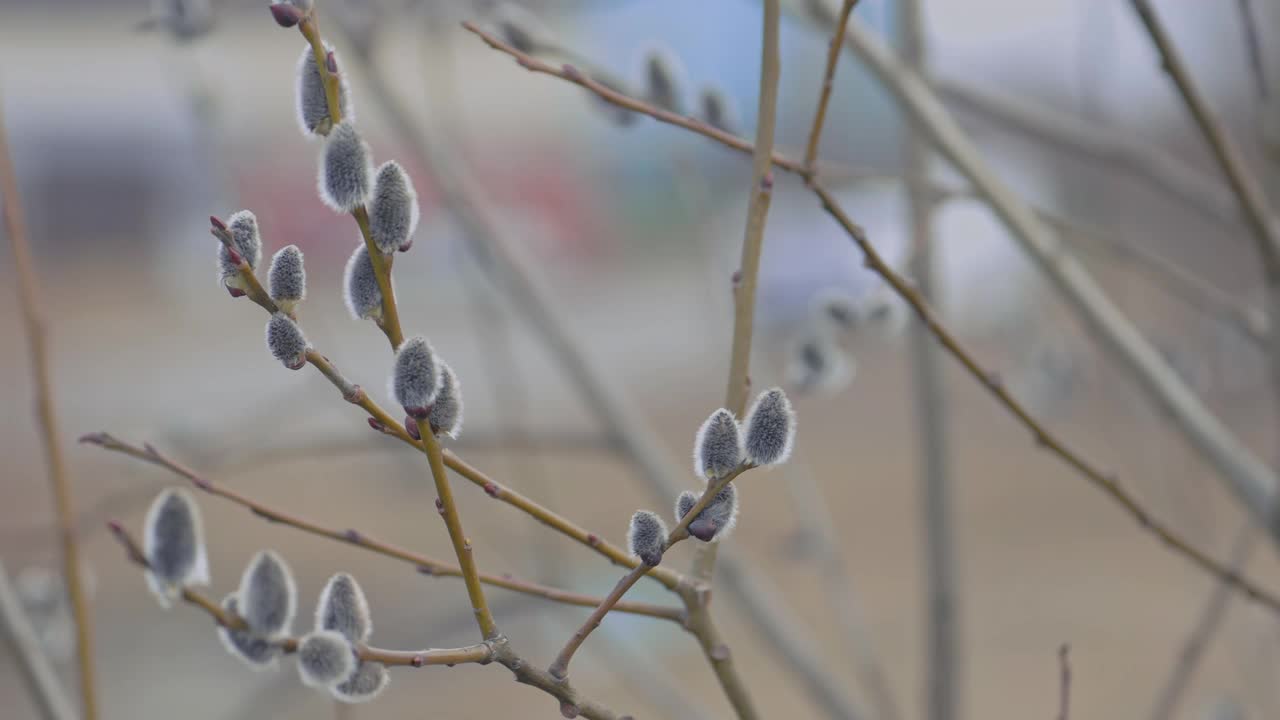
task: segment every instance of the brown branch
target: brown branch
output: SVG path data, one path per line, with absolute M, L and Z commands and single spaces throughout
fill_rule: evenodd
M 821 202 L 824 210 L 831 215 L 863 252 L 867 266 L 885 280 L 895 292 L 906 301 L 947 351 L 1030 432 L 1036 443 L 1058 457 L 1128 512 L 1139 525 L 1199 568 L 1236 588 L 1250 598 L 1274 612 L 1280 613 L 1280 599 L 1271 593 L 1192 546 L 1173 530 L 1158 521 L 1109 474 L 1096 467 L 1072 450 L 1042 425 L 1010 394 L 996 374 L 986 371 L 938 320 L 932 310 L 909 283 L 886 263 L 858 225 L 851 220 L 828 190 L 815 178 L 810 186 Z M 719 131 L 707 127 L 705 132 L 699 123 L 678 117 L 640 101 L 616 95 L 606 88 L 597 89 L 586 83 L 570 68 L 558 70 L 527 56 L 468 23 L 463 26 L 483 38 L 491 47 L 516 57 L 522 67 L 561 78 L 592 90 L 605 100 L 659 120 L 680 126 L 745 152 L 752 148 L 746 141 L 726 142 Z M 746 144 L 747 148 L 739 147 L 737 142 Z
M 493 647 L 488 642 L 459 648 L 404 651 L 392 650 L 362 645 L 355 647 L 360 660 L 380 663 L 387 666 L 408 667 L 416 668 L 443 665 L 450 666 L 469 663 L 487 664 L 496 659 Z M 190 588 L 183 588 L 181 597 L 183 601 L 202 609 L 212 617 L 217 624 L 230 630 L 244 630 L 249 629 L 243 618 L 224 609 L 219 603 Z M 147 570 L 151 566 L 138 543 L 119 522 L 108 522 L 108 527 L 115 539 L 123 546 L 130 561 Z M 286 655 L 296 652 L 301 639 L 292 636 L 283 638 L 275 643 Z
M 162 467 L 190 481 L 195 488 L 246 508 L 266 521 L 282 524 L 321 537 L 352 545 L 412 565 L 419 573 L 434 577 L 463 577 L 460 568 L 376 539 L 358 529 L 331 527 L 273 508 L 203 477 L 190 468 L 167 456 L 150 444 L 139 447 L 122 441 L 107 433 L 94 433 L 80 438 L 81 442 L 90 444 Z M 564 590 L 514 578 L 510 576 L 479 573 L 479 579 L 486 584 L 570 605 L 594 607 L 600 603 L 600 598 Z M 617 609 L 622 612 L 681 622 L 684 614 L 679 608 L 646 603 L 620 603 Z
M 819 98 L 805 154 L 804 165 L 807 174 L 814 175 L 816 158 L 822 130 L 825 123 L 826 112 L 833 89 L 835 73 L 849 18 L 859 0 L 843 0 L 835 31 L 830 42 Z
M 625 593 L 652 567 L 643 562 L 617 582 L 614 588 L 571 636 L 548 669 L 551 675 L 559 679 L 566 679 L 571 658 L 594 630 L 599 627 L 604 618 L 619 602 Z M 664 551 L 689 537 L 688 526 L 707 507 L 717 494 L 738 476 L 755 466 L 744 464 L 708 485 L 699 499 L 668 534 L 665 542 Z M 748 705 L 738 709 L 741 715 L 745 709 L 751 715 L 755 710 Z
M 43 313 L 45 307 L 32 257 L 18 186 L 4 126 L 4 118 L 0 114 L 0 193 L 6 231 L 14 254 L 19 301 L 30 354 L 35 392 L 39 435 L 44 447 L 50 484 L 53 492 L 64 574 L 75 624 L 80 696 L 84 720 L 95 720 L 98 716 L 98 702 L 95 688 L 94 653 L 92 614 L 81 574 L 80 553 L 75 530 L 75 509 L 58 427 L 45 319 Z

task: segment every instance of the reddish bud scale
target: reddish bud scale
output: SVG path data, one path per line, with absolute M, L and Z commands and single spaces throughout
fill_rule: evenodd
M 501 488 L 496 483 L 490 482 L 486 482 L 482 489 L 491 497 L 498 498 L 501 493 Z
M 270 11 L 276 23 L 283 28 L 290 28 L 296 26 L 304 17 L 303 11 L 289 3 L 279 2 L 269 6 Z
M 414 441 L 421 441 L 421 436 L 417 422 L 412 415 L 406 415 L 404 422 L 404 426 L 407 433 Z
M 216 229 L 220 231 L 227 231 L 227 227 L 225 223 L 219 218 L 215 216 L 210 216 L 210 221 L 212 226 Z
M 335 53 L 331 49 L 326 56 L 326 68 L 331 73 L 337 74 L 338 70 Z
M 444 514 L 445 510 L 444 503 L 440 498 L 436 498 L 435 505 L 437 510 L 440 514 Z

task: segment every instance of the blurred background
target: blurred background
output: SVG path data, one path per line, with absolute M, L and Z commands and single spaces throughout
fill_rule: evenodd
M 269 252 L 292 242 L 305 252 L 311 292 L 299 316 L 311 342 L 385 405 L 390 356 L 378 328 L 349 319 L 341 300 L 342 267 L 358 238 L 353 222 L 326 209 L 315 193 L 318 144 L 298 133 L 293 82 L 303 39 L 274 25 L 260 0 L 65 0 L 0 3 L 0 98 L 50 317 L 54 375 L 92 593 L 105 718 L 430 717 L 457 719 L 558 717 L 555 703 L 495 666 L 393 671 L 391 688 L 373 703 L 346 710 L 299 684 L 291 666 L 254 674 L 221 650 L 208 617 L 189 606 L 160 611 L 103 523 L 116 518 L 138 533 L 149 500 L 176 476 L 70 440 L 98 430 L 154 445 L 240 492 L 330 525 L 352 528 L 444 560 L 452 556 L 420 458 L 378 434 L 313 371 L 287 372 L 264 350 L 261 310 L 219 288 L 207 216 L 255 211 Z M 648 51 L 665 50 L 685 113 L 698 114 L 704 88 L 721 93 L 736 134 L 754 136 L 761 7 L 747 0 L 549 0 L 519 3 L 317 0 L 376 162 L 396 158 L 410 171 L 423 205 L 415 245 L 394 267 L 405 331 L 426 334 L 466 387 L 466 427 L 454 449 L 500 480 L 619 543 L 635 508 L 670 512 L 618 446 L 539 327 L 489 267 L 443 185 L 465 176 L 476 202 L 589 361 L 661 441 L 661 453 L 696 486 L 687 460 L 697 425 L 722 402 L 732 329 L 731 273 L 739 266 L 751 159 L 677 128 L 607 110 L 574 85 L 525 71 L 459 26 L 467 18 L 555 43 L 550 62 L 570 61 L 643 96 Z M 1217 169 L 1130 7 L 1114 0 L 923 0 L 928 64 L 934 87 L 999 175 L 1034 205 L 1203 401 L 1261 458 L 1275 459 L 1277 425 L 1257 331 L 1264 289 L 1254 247 Z M 767 229 L 752 370 L 755 388 L 784 384 L 799 412 L 798 450 L 788 466 L 743 477 L 741 521 L 729 543 L 804 629 L 806 647 L 869 718 L 876 705 L 857 668 L 873 652 L 901 718 L 924 717 L 927 646 L 919 432 L 905 310 L 795 176 L 779 174 Z M 1215 585 L 1048 453 L 949 358 L 942 359 L 959 639 L 959 705 L 965 718 L 1057 717 L 1060 644 L 1071 644 L 1073 717 L 1150 717 Z M 1243 514 L 1222 483 L 1063 304 L 982 201 L 938 160 L 933 218 L 937 298 L 945 322 L 1054 433 L 1116 476 L 1156 515 L 1216 557 L 1239 559 L 1263 586 L 1280 587 L 1273 548 L 1251 550 Z M 364 584 L 374 613 L 376 645 L 401 649 L 469 644 L 475 632 L 459 581 L 420 576 L 404 564 L 267 523 L 224 501 L 201 495 L 216 597 L 231 590 L 254 550 L 276 548 L 297 573 L 304 621 L 326 577 L 345 569 Z M 70 690 L 75 687 L 49 488 L 33 415 L 29 364 L 8 248 L 0 256 L 0 402 L 1 554 Z M 1280 9 L 1270 2 L 1195 3 L 1156 2 L 1197 81 L 1272 198 L 1280 191 Z M 881 251 L 905 272 L 911 235 L 902 178 L 909 124 L 879 83 L 849 54 L 841 59 L 821 152 L 823 173 Z M 583 693 L 637 717 L 720 718 L 732 715 L 694 639 L 673 624 L 615 613 L 583 649 L 573 677 Z M 1167 717 L 1277 717 L 1280 626 L 1265 608 L 1234 600 Z M 604 595 L 620 571 L 461 481 L 455 490 L 482 569 Z M 817 0 L 785 3 L 777 145 L 789 156 L 803 155 L 830 36 Z M 713 607 L 764 717 L 827 717 L 729 591 Z M 521 653 L 548 660 L 588 611 L 493 589 L 489 602 Z M 0 716 L 35 717 L 12 655 L 0 656 Z M 901 27 L 897 0 L 862 0 L 856 20 L 893 45 Z M 630 598 L 678 603 L 657 585 L 641 582 Z M 831 307 L 851 308 L 856 322 L 832 327 Z M 667 560 L 683 570 L 692 554 L 682 546 Z

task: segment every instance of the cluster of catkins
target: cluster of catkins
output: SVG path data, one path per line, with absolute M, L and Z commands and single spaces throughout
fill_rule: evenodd
M 673 53 L 666 49 L 656 48 L 644 53 L 640 97 L 650 104 L 680 116 L 686 113 L 685 86 L 683 65 Z M 492 24 L 506 43 L 521 52 L 531 55 L 565 55 L 564 51 L 534 15 L 519 6 L 504 3 L 495 12 Z M 707 86 L 700 90 L 697 100 L 697 116 L 705 123 L 724 132 L 736 134 L 740 126 L 735 109 L 729 99 L 715 87 Z M 632 126 L 639 117 L 635 112 L 613 105 L 591 93 L 590 98 L 602 114 L 618 127 Z M 616 92 L 631 95 L 625 83 L 601 71 L 588 73 L 594 81 Z
M 693 452 L 694 472 L 708 483 L 708 490 L 718 481 L 748 468 L 781 464 L 789 458 L 793 446 L 796 424 L 793 409 L 783 390 L 776 388 L 760 393 L 748 412 L 745 422 L 740 423 L 728 409 L 718 409 L 705 420 L 696 433 Z M 705 542 L 722 541 L 732 530 L 737 520 L 738 504 L 736 487 L 732 481 L 723 486 L 687 527 L 690 536 Z M 667 547 L 668 530 L 662 518 L 652 511 L 640 510 L 631 517 L 627 538 L 629 551 L 647 565 L 658 566 Z M 685 490 L 676 500 L 674 514 L 677 523 L 683 520 L 699 501 L 701 493 Z
M 217 635 L 227 652 L 257 670 L 274 668 L 283 654 L 294 654 L 301 679 L 308 686 L 328 691 L 335 698 L 350 703 L 370 701 L 388 685 L 390 675 L 381 663 L 361 660 L 359 652 L 372 633 L 369 609 L 361 588 L 349 574 L 339 573 L 330 578 L 319 596 L 313 630 L 296 639 L 291 632 L 297 609 L 297 590 L 290 568 L 278 554 L 270 550 L 257 552 L 243 572 L 238 589 L 221 600 L 221 608 L 244 625 L 238 628 L 218 626 Z M 170 607 L 186 588 L 209 585 L 210 580 L 200 512 L 193 498 L 183 489 L 165 489 L 151 504 L 145 523 L 144 550 L 147 583 L 163 607 Z

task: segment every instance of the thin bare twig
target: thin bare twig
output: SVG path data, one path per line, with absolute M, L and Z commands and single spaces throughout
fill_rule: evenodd
M 1156 698 L 1149 716 L 1150 720 L 1172 720 L 1176 715 L 1185 691 L 1190 687 L 1192 677 L 1227 615 L 1233 593 L 1226 583 L 1216 583 L 1191 630 L 1183 641 L 1167 677 Z M 1228 560 L 1233 568 L 1244 569 L 1257 543 L 1258 529 L 1247 519 L 1233 542 Z
M 867 267 L 882 277 L 916 312 L 947 351 L 1030 432 L 1034 441 L 1066 463 L 1128 512 L 1139 525 L 1202 570 L 1226 582 L 1274 612 L 1280 612 L 1280 599 L 1186 542 L 1176 531 L 1159 522 L 1110 474 L 1094 466 L 1044 427 L 1008 392 L 997 374 L 985 370 L 941 323 L 917 290 L 883 260 L 860 226 L 853 222 L 822 183 L 814 179 L 810 186 L 828 212 L 864 253 Z M 1267 482 L 1261 487 L 1242 483 L 1256 470 L 1269 481 L 1271 472 L 1259 463 L 1208 413 L 1126 319 L 1109 303 L 1076 262 L 1064 256 L 1056 241 L 1036 230 L 1037 241 L 1053 246 L 1051 269 L 1063 279 L 1090 312 L 1100 312 L 1098 327 L 1117 333 L 1116 339 L 1134 361 L 1150 369 L 1152 374 L 1140 376 L 1158 386 L 1158 392 L 1168 393 L 1173 407 L 1202 434 L 1195 436 L 1225 453 L 1211 457 L 1240 472 L 1229 477 L 1243 481 L 1236 489 L 1260 502 L 1248 505 L 1256 513 L 1268 513 L 1270 491 Z M 483 38 L 489 46 L 518 58 L 520 66 L 582 85 L 579 76 L 571 69 L 559 70 L 527 56 L 468 23 L 467 28 Z M 715 129 L 702 133 L 696 121 L 671 122 L 664 117 L 670 114 L 632 98 L 618 97 L 606 88 L 600 90 L 584 85 L 610 102 L 719 140 Z M 1022 204 L 1002 189 L 997 194 L 1005 202 Z M 995 182 L 994 177 L 984 176 L 984 182 Z M 1036 245 L 1037 252 L 1047 252 L 1046 248 Z M 851 33 L 856 26 L 856 20 L 848 26 Z M 926 91 L 913 85 L 913 93 Z M 876 53 L 889 53 L 877 46 Z M 1019 224 L 1025 220 L 1018 212 Z
M 1238 12 L 1247 51 L 1247 60 L 1254 78 L 1259 99 L 1265 101 L 1269 95 L 1269 91 L 1260 37 L 1253 14 L 1251 0 L 1237 0 Z
M 33 261 L 15 172 L 9 150 L 3 115 L 0 113 L 0 187 L 6 231 L 14 254 L 19 301 L 32 364 L 39 434 L 45 451 L 50 483 L 54 497 L 58 534 L 63 562 L 63 569 L 76 627 L 76 641 L 81 707 L 85 720 L 94 720 L 99 716 L 95 686 L 93 628 L 92 614 L 81 574 L 79 545 L 75 532 L 75 509 L 59 432 L 53 390 L 43 301 Z
M 0 563 L 0 629 L 11 648 L 15 659 L 29 688 L 30 695 L 44 720 L 77 720 L 78 715 L 73 702 L 67 695 L 58 675 L 26 613 L 4 566 Z
M 951 720 L 958 715 L 965 664 L 962 659 L 958 609 L 960 581 L 950 473 L 946 393 L 940 352 L 926 325 L 917 318 L 910 326 L 913 390 L 919 454 L 918 474 L 921 491 L 921 531 L 923 535 L 927 624 L 926 677 L 927 717 L 933 720 Z M 931 154 L 916 123 L 908 125 L 904 146 L 909 222 L 912 238 L 911 271 L 923 302 L 932 303 L 936 301 L 933 224 L 934 197 L 930 184 Z M 922 0 L 902 0 L 899 37 L 905 64 L 916 72 L 925 75 L 927 54 Z M 842 42 L 846 23 L 837 28 Z
M 358 529 L 332 527 L 273 508 L 200 475 L 190 468 L 169 457 L 150 444 L 141 447 L 124 442 L 107 433 L 94 433 L 83 437 L 81 441 L 162 467 L 190 481 L 195 488 L 246 508 L 263 519 L 298 529 L 311 534 L 352 545 L 410 564 L 421 574 L 434 577 L 463 577 L 460 567 L 380 541 Z M 517 579 L 510 576 L 479 573 L 479 579 L 486 584 L 570 605 L 594 607 L 600 603 L 600 598 Z M 619 603 L 619 611 L 679 622 L 683 621 L 683 613 L 679 608 L 643 603 Z
M 844 30 L 858 0 L 843 0 L 835 30 L 830 41 L 819 98 L 805 153 L 804 164 L 805 172 L 809 175 L 816 175 L 815 164 L 821 135 L 825 122 L 826 112 L 833 89 L 835 72 L 844 38 Z M 760 147 L 758 138 L 755 146 Z

